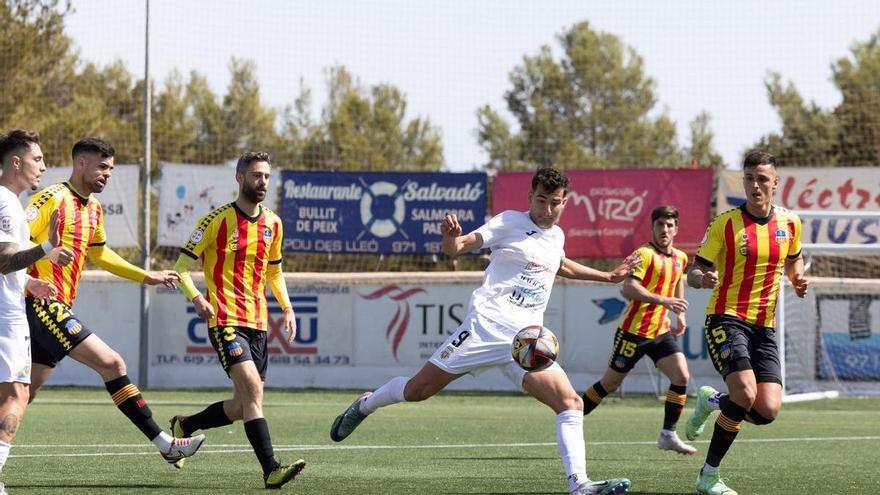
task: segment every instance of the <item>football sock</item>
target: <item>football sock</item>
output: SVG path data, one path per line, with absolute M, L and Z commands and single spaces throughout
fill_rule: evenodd
M 265 476 L 279 465 L 274 456 L 274 452 L 269 433 L 267 421 L 263 418 L 257 418 L 244 423 L 245 432 L 251 445 L 260 463 Z
M 670 384 L 666 397 L 664 412 L 663 429 L 674 431 L 681 414 L 686 401 L 686 386 L 681 386 Z
M 604 398 L 608 393 L 599 381 L 596 381 L 582 396 L 584 405 L 583 408 L 583 415 L 587 415 L 601 403 Z
M 587 481 L 585 451 L 585 445 L 583 433 L 583 412 L 576 410 L 567 410 L 558 414 L 556 418 L 557 444 L 560 455 L 569 483 L 569 490 L 573 491 L 581 484 Z
M 136 385 L 132 384 L 127 375 L 124 375 L 118 378 L 105 382 L 105 387 L 110 394 L 114 403 L 122 413 L 128 417 L 130 421 L 138 427 L 148 439 L 152 440 L 157 437 L 162 430 L 153 419 L 151 411 Z
M 404 390 L 409 379 L 405 377 L 396 377 L 387 382 L 376 390 L 368 397 L 360 403 L 359 408 L 360 412 L 367 415 L 372 413 L 379 408 L 404 401 Z
M 11 447 L 11 445 L 7 443 L 0 441 L 0 470 L 1 472 L 9 455 Z
M 219 401 L 208 406 L 203 410 L 190 416 L 183 418 L 180 424 L 185 434 L 190 435 L 199 430 L 209 429 L 228 425 L 233 423 L 227 416 L 223 407 L 224 401 Z
M 721 411 L 716 420 L 713 435 L 709 447 L 706 460 L 707 465 L 717 467 L 735 439 L 740 429 L 740 425 L 743 418 L 746 413 L 746 409 L 732 401 L 727 401 L 726 405 Z
M 157 447 L 161 452 L 167 452 L 170 450 L 173 439 L 169 434 L 161 430 L 160 432 L 152 441 Z

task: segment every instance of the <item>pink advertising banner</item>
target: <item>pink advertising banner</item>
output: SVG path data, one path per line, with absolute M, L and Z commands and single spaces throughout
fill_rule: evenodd
M 712 187 L 712 171 L 708 169 L 615 169 L 611 170 L 575 170 L 566 172 L 571 180 L 571 186 L 566 207 L 560 222 L 566 236 L 565 251 L 568 258 L 623 258 L 651 238 L 651 212 L 656 206 L 671 205 L 678 207 L 681 215 L 679 232 L 674 245 L 690 254 L 695 252 L 709 222 Z M 527 196 L 531 186 L 532 172 L 498 173 L 493 182 L 493 215 L 509 209 L 525 211 L 528 207 Z

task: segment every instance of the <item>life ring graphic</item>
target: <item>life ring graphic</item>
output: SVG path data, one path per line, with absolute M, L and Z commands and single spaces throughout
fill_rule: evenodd
M 373 183 L 365 190 L 366 194 L 362 195 L 360 205 L 360 216 L 365 229 L 377 238 L 385 238 L 395 234 L 405 219 L 405 201 L 396 184 L 383 181 L 379 181 Z M 392 198 L 394 203 L 394 210 L 391 218 L 376 218 L 372 211 L 373 200 L 381 196 L 388 196 Z

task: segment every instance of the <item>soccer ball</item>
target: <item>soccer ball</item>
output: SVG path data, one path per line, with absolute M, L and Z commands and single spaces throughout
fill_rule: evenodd
M 524 328 L 517 333 L 512 342 L 512 357 L 522 368 L 528 371 L 540 371 L 552 365 L 557 358 L 559 347 L 557 337 L 548 329 L 539 325 L 532 325 Z

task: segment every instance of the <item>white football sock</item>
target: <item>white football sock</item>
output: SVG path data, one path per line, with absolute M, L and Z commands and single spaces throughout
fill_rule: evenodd
M 717 472 L 720 470 L 719 466 L 711 466 L 706 463 L 701 470 L 702 473 L 710 473 Z
M 368 397 L 360 403 L 359 409 L 361 413 L 368 415 L 379 408 L 404 401 L 404 390 L 409 379 L 405 377 L 396 377 L 383 385 L 376 390 Z
M 0 441 L 0 472 L 4 467 L 10 452 L 11 446 L 10 444 Z
M 152 441 L 158 448 L 162 452 L 166 452 L 170 451 L 171 445 L 173 438 L 167 432 L 161 431 Z
M 583 410 L 567 410 L 558 414 L 556 419 L 557 431 L 557 444 L 560 455 L 568 480 L 570 492 L 577 489 L 579 485 L 589 481 L 586 472 L 585 445 L 583 431 Z

